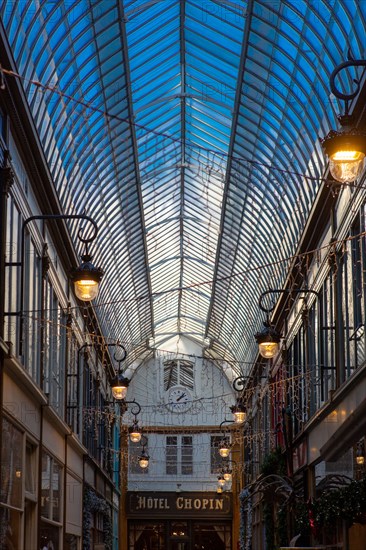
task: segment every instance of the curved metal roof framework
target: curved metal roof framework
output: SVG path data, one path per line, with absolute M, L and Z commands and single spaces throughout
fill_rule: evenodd
M 335 66 L 346 59 L 349 48 L 356 59 L 363 56 L 366 25 L 366 5 L 357 1 L 291 2 L 200 0 L 122 0 L 24 1 L 0 0 L 1 15 L 62 206 L 66 213 L 85 212 L 96 220 L 100 228 L 95 262 L 104 266 L 106 274 L 96 310 L 107 336 L 124 341 L 131 362 L 149 353 L 148 340 L 153 337 L 157 348 L 174 335 L 185 335 L 200 343 L 209 341 L 212 356 L 250 363 L 256 354 L 252 334 L 259 328 L 258 297 L 266 288 L 283 284 L 289 264 L 283 261 L 294 254 L 325 170 L 318 139 L 336 124 L 336 115 L 341 109 L 329 96 L 329 76 Z M 74 237 L 78 227 L 69 226 Z

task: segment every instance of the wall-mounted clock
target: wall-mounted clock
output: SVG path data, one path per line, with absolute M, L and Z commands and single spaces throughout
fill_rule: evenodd
M 193 399 L 190 390 L 183 386 L 176 385 L 172 387 L 167 391 L 166 398 L 166 403 L 168 408 L 173 412 L 184 412 L 190 409 L 191 405 L 192 407 Z

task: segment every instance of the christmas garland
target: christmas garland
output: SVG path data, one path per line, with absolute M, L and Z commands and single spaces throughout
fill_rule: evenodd
M 251 549 L 252 535 L 252 500 L 248 489 L 244 489 L 239 493 L 240 507 L 240 523 L 239 546 L 240 550 L 247 550 Z
M 104 540 L 105 550 L 112 550 L 113 542 L 113 537 L 110 505 L 102 498 L 98 497 L 94 491 L 87 486 L 84 491 L 83 508 L 83 550 L 91 550 L 91 540 L 90 533 L 92 514 L 95 513 L 99 513 L 103 514 Z
M 311 502 L 309 506 L 315 527 L 319 529 L 323 527 L 334 527 L 334 523 L 340 519 L 347 520 L 348 524 L 359 523 L 366 523 L 366 477 L 360 480 L 353 480 L 347 485 L 338 489 L 326 490 L 318 497 Z

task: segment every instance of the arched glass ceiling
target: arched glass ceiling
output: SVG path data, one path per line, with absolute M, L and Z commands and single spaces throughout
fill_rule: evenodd
M 355 58 L 363 57 L 366 7 L 363 2 L 333 1 L 234 2 L 221 0 L 76 0 L 69 2 L 0 0 L 1 15 L 61 202 L 65 212 L 86 212 L 97 220 L 100 230 L 95 260 L 107 270 L 97 308 L 107 336 L 120 339 L 128 346 L 130 362 L 145 355 L 151 336 L 160 349 L 173 335 L 185 335 L 201 343 L 209 337 L 213 355 L 250 362 L 254 356 L 253 333 L 259 328 L 258 297 L 268 286 L 282 286 L 288 265 L 283 261 L 294 253 L 320 183 L 325 164 L 317 139 L 335 125 L 339 107 L 329 97 L 329 75 L 336 65 L 347 58 L 349 48 Z M 70 226 L 74 236 L 78 227 Z

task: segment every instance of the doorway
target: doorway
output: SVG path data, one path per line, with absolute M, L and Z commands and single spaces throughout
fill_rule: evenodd
M 188 520 L 182 521 L 175 520 L 155 521 L 129 521 L 129 550 L 231 550 L 231 522 L 226 522 L 216 523 L 216 522 Z

